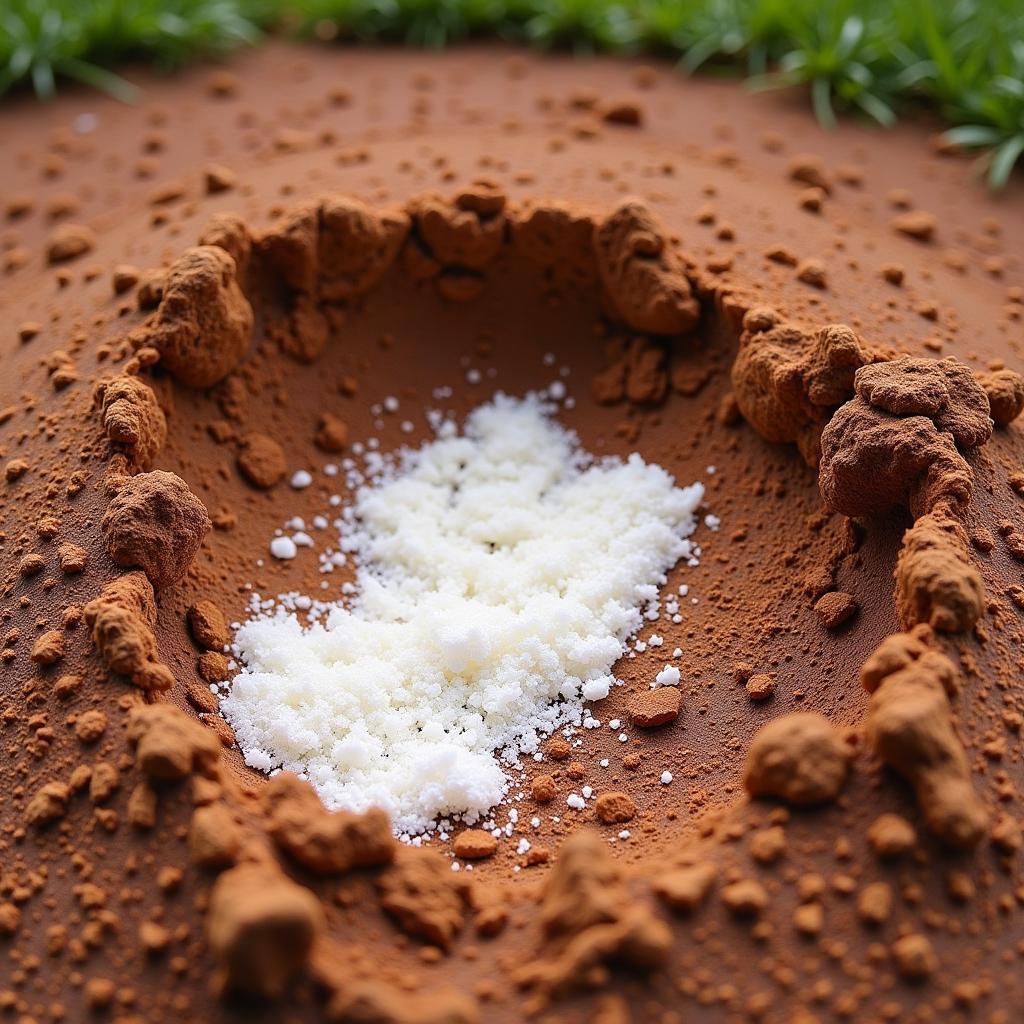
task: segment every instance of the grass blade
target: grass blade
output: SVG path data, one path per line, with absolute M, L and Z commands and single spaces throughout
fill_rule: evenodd
M 1024 152 L 1024 131 L 1022 133 L 1007 140 L 998 147 L 992 154 L 988 178 L 990 187 L 996 190 L 1003 188 L 1009 179 L 1010 174 L 1017 161 Z

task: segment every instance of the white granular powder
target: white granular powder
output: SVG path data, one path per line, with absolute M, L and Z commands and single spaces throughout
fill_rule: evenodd
M 356 556 L 358 570 L 351 600 L 328 605 L 288 594 L 275 603 L 253 603 L 259 612 L 237 630 L 234 654 L 243 667 L 221 705 L 249 765 L 265 771 L 283 768 L 308 776 L 328 806 L 360 810 L 376 804 L 387 810 L 398 833 L 422 833 L 440 817 L 457 816 L 473 822 L 501 801 L 510 784 L 505 770 L 557 728 L 583 724 L 583 701 L 603 698 L 615 682 L 610 670 L 656 604 L 666 571 L 693 550 L 688 540 L 704 490 L 700 484 L 678 489 L 668 472 L 635 456 L 595 461 L 580 449 L 576 436 L 555 423 L 536 395 L 519 400 L 500 395 L 468 416 L 462 437 L 448 421 L 435 441 L 401 453 L 396 466 L 374 485 L 362 486 L 342 527 L 342 548 Z M 312 614 L 301 623 L 294 609 L 312 606 Z

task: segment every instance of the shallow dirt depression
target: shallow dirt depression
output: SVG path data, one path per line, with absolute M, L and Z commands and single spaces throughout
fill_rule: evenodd
M 632 64 L 473 48 L 442 54 L 268 45 L 236 58 L 237 96 L 207 96 L 207 68 L 146 85 L 149 102 L 134 108 L 75 92 L 42 110 L 27 98 L 10 99 L 7 192 L 24 212 L 4 227 L 5 401 L 3 728 L 9 787 L 0 842 L 0 1004 L 20 1019 L 387 1020 L 394 1024 L 518 1020 L 649 1020 L 1016 1019 L 1020 959 L 1021 483 L 1020 273 L 1013 188 L 997 198 L 971 185 L 971 163 L 928 151 L 925 125 L 882 135 L 853 120 L 824 136 L 792 101 Z M 677 628 L 658 623 L 666 643 L 618 666 L 628 684 L 594 710 L 605 723 L 619 716 L 629 743 L 602 727 L 561 760 L 548 756 L 551 802 L 520 801 L 521 828 L 470 870 L 451 871 L 458 835 L 430 850 L 396 847 L 378 819 L 357 849 L 349 815 L 325 815 L 311 791 L 244 770 L 202 676 L 224 670 L 218 609 L 239 618 L 251 583 L 267 590 L 319 583 L 309 550 L 286 564 L 268 558 L 269 537 L 295 513 L 307 518 L 338 485 L 322 472 L 371 436 L 387 447 L 422 441 L 424 405 L 467 411 L 494 391 L 548 386 L 565 364 L 575 408 L 561 411 L 590 452 L 635 449 L 685 482 L 701 479 L 721 529 L 700 528 L 702 564 L 682 573 L 697 600 Z M 632 192 L 662 220 L 621 252 L 640 274 L 672 247 L 701 307 L 697 330 L 632 323 L 598 275 L 594 233 Z M 676 645 L 683 702 L 677 720 L 641 731 L 625 715 Z M 545 260 L 521 244 L 520 222 L 548 196 L 567 198 L 569 243 Z M 401 244 L 341 244 L 349 195 L 394 212 Z M 852 326 L 873 360 L 858 383 L 813 355 L 823 326 Z M 773 794 L 746 799 L 741 766 L 771 748 L 801 752 Z M 632 397 L 607 392 L 623 375 L 605 340 L 661 337 Z M 585 96 L 634 99 L 643 123 L 607 126 L 577 104 Z M 279 465 L 249 445 L 249 472 L 285 475 L 266 492 L 241 475 L 241 438 L 254 430 L 277 438 Z M 287 211 L 330 187 L 341 222 L 328 233 Z M 728 404 L 740 351 L 764 371 L 738 421 Z M 476 224 L 474 179 L 484 173 L 513 198 Z M 900 704 L 905 727 L 942 745 L 896 744 L 877 725 Z M 332 410 L 348 432 L 341 453 L 318 448 L 319 414 Z M 637 808 L 630 822 L 599 821 L 596 797 L 620 792 Z M 239 174 L 235 188 L 209 195 L 200 172 L 210 159 Z M 815 414 L 829 420 L 830 461 L 814 462 Z M 917 430 L 910 466 L 875 458 Z M 895 567 L 928 569 L 894 602 Z M 94 136 L 77 139 L 72 123 L 85 109 L 100 116 Z M 933 237 L 907 237 L 899 225 L 933 215 Z M 407 196 L 430 186 L 442 192 L 430 216 Z M 787 712 L 816 708 L 830 717 L 813 732 Z M 951 503 L 937 476 L 961 493 L 973 475 L 970 504 Z M 178 258 L 201 238 L 230 252 Z M 48 262 L 72 241 L 95 247 L 66 262 Z M 794 798 L 835 793 L 833 802 L 805 811 Z M 589 784 L 595 792 L 582 811 L 564 803 Z M 892 509 L 875 516 L 863 502 L 896 496 Z M 831 188 L 807 206 L 809 175 Z M 460 250 L 444 235 L 466 213 Z M 117 492 L 117 518 L 124 533 L 102 527 Z M 176 535 L 148 528 L 173 512 Z M 304 491 L 288 484 L 297 468 L 313 478 Z M 958 434 L 934 444 L 952 412 Z M 246 264 L 238 294 L 229 257 Z
M 678 624 L 664 613 L 639 634 L 662 636 L 663 643 L 621 660 L 614 673 L 626 683 L 591 708 L 604 725 L 577 733 L 582 745 L 548 749 L 541 764 L 526 759 L 517 830 L 474 870 L 542 869 L 544 852 L 594 818 L 594 799 L 581 811 L 566 806 L 569 793 L 624 791 L 637 806 L 633 820 L 603 827 L 626 858 L 652 856 L 740 794 L 743 753 L 760 724 L 788 710 L 821 709 L 839 725 L 860 720 L 867 700 L 850 673 L 895 626 L 890 579 L 902 527 L 851 537 L 840 518 L 822 513 L 816 475 L 791 445 L 768 445 L 737 414 L 730 372 L 737 350 L 742 297 L 717 294 L 689 281 L 684 257 L 639 204 L 622 204 L 601 265 L 593 233 L 614 217 L 557 203 L 513 211 L 486 185 L 451 201 L 432 198 L 411 203 L 412 229 L 402 213 L 383 216 L 338 196 L 328 200 L 343 212 L 332 230 L 311 200 L 259 239 L 232 217 L 219 217 L 202 237 L 233 252 L 254 317 L 251 346 L 219 382 L 203 390 L 183 385 L 166 372 L 167 356 L 150 373 L 168 416 L 168 440 L 154 465 L 181 475 L 206 505 L 215 524 L 193 566 L 197 585 L 163 591 L 157 633 L 160 654 L 180 681 L 170 698 L 206 719 L 230 745 L 199 672 L 218 675 L 186 627 L 188 608 L 200 597 L 214 601 L 232 622 L 245 619 L 251 592 L 336 597 L 352 566 L 321 576 L 315 550 L 301 549 L 292 561 L 272 558 L 268 543 L 290 518 L 324 515 L 330 494 L 346 493 L 341 478 L 324 473 L 373 438 L 384 452 L 431 438 L 426 409 L 449 411 L 459 420 L 499 390 L 516 396 L 560 382 L 571 400 L 558 416 L 594 455 L 639 453 L 673 474 L 680 486 L 700 479 L 707 489 L 706 508 L 721 524 L 699 526 L 700 565 L 672 571 L 664 595 L 686 582 Z M 680 669 L 681 713 L 672 723 L 641 729 L 630 718 L 630 703 L 669 661 Z M 848 580 L 859 605 L 853 618 L 829 630 L 814 611 L 814 597 Z M 555 797 L 543 805 L 531 799 L 531 777 L 552 775 Z M 245 767 L 233 744 L 226 757 L 237 776 L 258 787 L 264 777 Z M 304 469 L 313 483 L 298 490 L 289 481 Z M 530 839 L 533 856 L 516 853 L 520 834 Z M 638 331 L 637 321 L 668 331 Z M 225 331 L 238 328 L 228 309 Z

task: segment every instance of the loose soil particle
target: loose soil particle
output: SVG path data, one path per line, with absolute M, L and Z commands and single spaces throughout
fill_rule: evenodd
M 238 461 L 238 466 L 246 480 L 255 487 L 265 489 L 271 488 L 283 478 L 287 469 L 287 465 L 284 453 L 280 445 L 272 439 L 261 433 L 251 433 L 242 438 Z
M 652 690 L 643 691 L 629 700 L 629 714 L 634 723 L 643 728 L 653 728 L 673 721 L 679 717 L 682 701 L 682 695 L 676 687 L 658 687 Z

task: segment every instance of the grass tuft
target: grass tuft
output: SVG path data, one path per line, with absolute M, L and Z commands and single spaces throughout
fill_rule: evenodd
M 5 0 L 0 7 L 0 93 L 27 81 L 43 99 L 54 94 L 59 77 L 76 80 L 129 99 L 135 94 L 132 86 L 105 68 L 139 58 L 163 68 L 178 66 L 197 55 L 221 54 L 260 38 L 256 16 L 270 17 L 278 0 L 264 0 L 259 4 L 237 0 Z
M 174 67 L 194 57 L 215 55 L 255 42 L 266 28 L 286 26 L 307 38 L 398 42 L 434 48 L 470 38 L 493 37 L 582 51 L 651 52 L 675 58 L 683 72 L 745 73 L 753 88 L 804 88 L 821 124 L 831 126 L 840 112 L 854 112 L 888 126 L 907 110 L 924 107 L 935 110 L 952 126 L 945 138 L 952 144 L 981 151 L 990 186 L 1001 188 L 1024 155 L 1024 4 L 1019 0 L 731 0 L 0 0 L 0 91 L 27 84 L 43 97 L 52 95 L 60 78 L 74 79 L 130 99 L 132 87 L 105 68 L 140 58 L 161 67 Z

